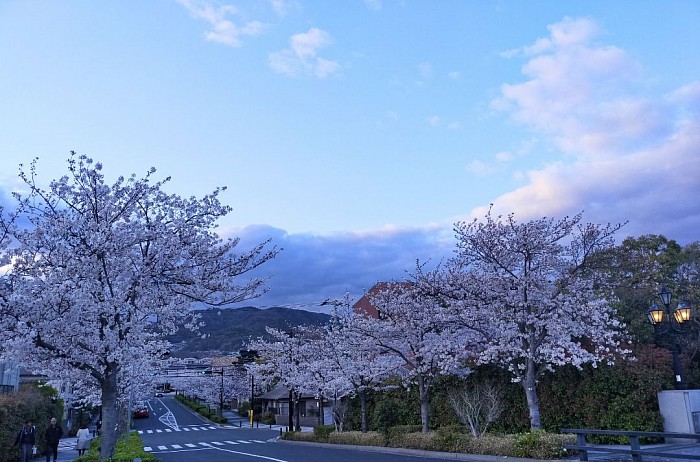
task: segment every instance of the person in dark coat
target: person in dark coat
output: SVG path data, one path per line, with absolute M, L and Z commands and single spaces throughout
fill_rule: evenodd
M 45 433 L 46 447 L 46 462 L 50 462 L 50 457 L 53 453 L 53 462 L 56 462 L 59 442 L 63 435 L 63 431 L 61 426 L 57 422 L 57 418 L 51 418 L 50 424 L 47 428 Z
M 17 435 L 14 445 L 21 445 L 22 454 L 21 461 L 24 462 L 29 462 L 32 453 L 32 449 L 36 442 L 36 430 L 29 418 Z

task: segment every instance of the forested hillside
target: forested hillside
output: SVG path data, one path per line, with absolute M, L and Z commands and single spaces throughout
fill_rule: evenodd
M 198 334 L 183 329 L 168 339 L 174 344 L 172 355 L 178 357 L 199 357 L 233 353 L 238 353 L 244 346 L 249 339 L 265 335 L 265 327 L 271 327 L 281 329 L 288 329 L 295 326 L 325 324 L 331 317 L 326 314 L 283 308 L 274 308 L 262 309 L 250 307 L 235 309 L 212 309 L 198 311 L 204 324 Z

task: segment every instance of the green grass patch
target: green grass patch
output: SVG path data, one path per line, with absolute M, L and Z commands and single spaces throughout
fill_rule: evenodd
M 130 432 L 117 441 L 114 454 L 109 460 L 113 462 L 132 462 L 135 458 L 139 458 L 144 462 L 154 462 L 158 459 L 152 454 L 144 451 L 141 437 L 135 432 Z M 93 439 L 89 450 L 82 456 L 76 458 L 74 462 L 98 462 L 100 459 L 99 449 L 100 451 L 100 437 Z

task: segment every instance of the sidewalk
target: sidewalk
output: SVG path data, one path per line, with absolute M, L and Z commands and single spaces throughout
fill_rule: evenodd
M 251 428 L 249 418 L 240 416 L 235 410 L 224 410 L 222 415 L 228 419 L 228 425 L 241 428 Z M 287 431 L 288 427 L 287 425 L 272 425 L 255 422 L 254 421 L 253 428 L 267 429 Z M 312 432 L 314 428 L 310 427 L 301 427 L 301 432 Z
M 71 462 L 78 457 L 78 451 L 75 449 L 77 441 L 77 437 L 67 437 L 61 439 L 59 443 L 58 451 L 58 455 L 57 462 Z M 41 454 L 36 460 L 42 461 L 45 460 L 45 455 Z

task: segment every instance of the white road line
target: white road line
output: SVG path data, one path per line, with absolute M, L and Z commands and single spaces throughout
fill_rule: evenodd
M 171 446 L 175 449 L 182 449 L 182 446 L 175 444 L 174 444 Z
M 159 445 L 158 448 L 160 450 L 166 450 L 169 448 L 166 446 Z
M 211 442 L 211 444 L 219 446 L 224 446 L 224 443 L 213 441 L 215 442 Z
M 152 448 L 150 446 L 146 446 L 145 448 L 144 446 L 144 451 L 148 452 L 152 451 Z
M 239 444 L 238 442 L 230 441 L 226 441 L 224 442 L 230 444 L 235 445 Z
M 159 417 L 159 421 L 174 430 L 178 430 L 178 426 L 176 418 L 172 412 L 162 400 L 158 400 L 164 407 L 168 411 Z
M 213 449 L 224 452 L 257 458 L 263 459 L 275 462 L 288 462 L 288 461 L 267 456 L 256 454 L 242 452 L 224 448 L 216 447 L 211 447 Z
M 149 434 L 152 434 L 153 432 L 153 430 L 147 430 L 148 435 Z
M 197 427 L 194 427 L 190 429 L 194 431 L 198 431 L 201 430 Z
M 169 428 L 164 430 L 166 431 L 164 432 L 172 432 L 173 430 Z
M 162 433 L 162 430 L 160 429 L 156 429 L 156 433 Z
M 250 440 L 253 442 L 266 444 L 266 442 L 265 441 L 255 440 Z
M 190 431 L 190 429 L 188 428 L 183 428 L 184 431 Z
M 251 444 L 251 442 L 250 441 L 240 440 L 236 440 L 240 443 L 245 444 Z
M 186 443 L 185 446 L 191 448 L 195 448 L 198 447 L 194 444 L 190 443 Z
M 208 447 L 212 447 L 211 446 L 209 443 L 203 442 L 199 442 L 198 444 L 202 446 Z

